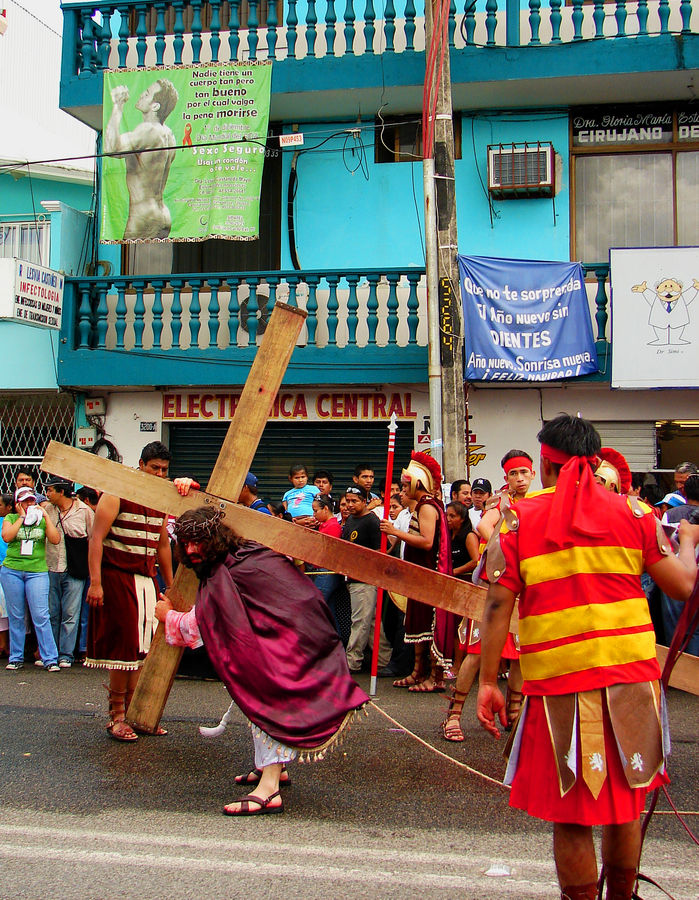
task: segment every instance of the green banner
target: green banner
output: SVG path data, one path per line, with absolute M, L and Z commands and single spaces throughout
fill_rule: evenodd
M 104 73 L 103 120 L 103 153 L 114 155 L 102 159 L 101 242 L 124 243 L 151 241 L 198 241 L 213 238 L 252 240 L 259 236 L 259 201 L 268 125 L 272 67 L 268 61 L 185 67 L 113 71 Z

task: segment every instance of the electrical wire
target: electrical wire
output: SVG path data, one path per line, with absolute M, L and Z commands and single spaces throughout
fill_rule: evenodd
M 57 31 L 47 23 L 41 19 L 29 10 L 27 9 L 15 0 L 8 0 L 13 4 L 42 25 L 48 30 L 60 38 L 62 38 L 61 33 Z
M 360 169 L 366 181 L 369 181 L 369 171 L 363 144 L 358 143 L 358 134 L 350 132 L 346 134 L 342 150 L 343 163 L 347 171 L 352 175 Z M 357 156 L 357 162 L 355 166 L 348 165 L 347 152 L 348 150 L 348 142 L 353 139 L 355 144 L 349 150 L 352 156 Z
M 334 137 L 345 134 L 349 131 L 373 132 L 382 128 L 380 124 L 359 124 L 340 130 L 334 128 L 330 133 L 322 130 L 312 132 L 315 134 L 328 134 L 326 138 L 317 144 L 299 151 L 294 147 L 290 148 L 268 147 L 266 141 L 244 138 L 237 140 L 219 140 L 188 145 L 175 145 L 172 150 L 213 147 L 236 144 L 255 144 L 277 154 L 300 152 L 307 153 L 320 149 Z M 0 172 L 28 166 L 46 165 L 55 163 L 88 160 L 96 161 L 106 158 L 122 158 L 128 155 L 155 152 L 162 152 L 162 148 L 146 148 L 141 150 L 109 152 L 104 152 L 66 157 L 4 163 L 0 167 Z M 411 117 L 391 124 L 396 125 L 419 123 L 420 119 L 415 117 Z

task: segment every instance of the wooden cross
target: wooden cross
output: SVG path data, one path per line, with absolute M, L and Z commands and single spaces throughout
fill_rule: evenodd
M 225 521 L 235 532 L 279 552 L 460 614 L 481 620 L 485 599 L 484 589 L 380 553 L 256 512 L 236 503 L 305 318 L 304 311 L 278 302 L 272 313 L 211 476 L 207 492 L 193 491 L 183 498 L 173 484 L 75 448 L 51 441 L 42 464 L 42 469 L 100 489 L 114 495 L 177 516 L 187 510 L 209 504 L 223 511 Z M 183 650 L 166 644 L 163 628 L 157 629 L 128 712 L 128 719 L 146 731 L 156 732 Z M 193 572 L 180 565 L 169 595 L 176 610 L 185 611 L 193 607 L 198 583 Z M 517 631 L 515 612 L 510 629 Z

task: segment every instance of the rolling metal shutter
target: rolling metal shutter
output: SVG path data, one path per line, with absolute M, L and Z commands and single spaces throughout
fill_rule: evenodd
M 329 469 L 334 475 L 334 495 L 338 496 L 351 482 L 355 465 L 365 463 L 373 467 L 377 485 L 385 476 L 388 430 L 386 424 L 379 422 L 346 423 L 342 422 L 316 422 L 299 424 L 273 421 L 267 424 L 251 468 L 259 480 L 259 497 L 278 501 L 289 488 L 288 471 L 291 465 L 301 463 L 307 466 L 310 480 L 315 468 Z M 227 430 L 228 422 L 205 424 L 183 423 L 169 425 L 169 446 L 172 456 L 170 471 L 171 477 L 188 475 L 197 479 L 204 487 L 207 483 Z M 414 444 L 414 427 L 412 422 L 401 422 L 396 433 L 394 480 L 400 478 L 400 470 L 408 463 Z
M 602 446 L 611 447 L 623 454 L 627 461 L 631 471 L 644 473 L 657 469 L 657 451 L 655 422 L 620 422 L 611 421 L 594 424 L 602 440 Z

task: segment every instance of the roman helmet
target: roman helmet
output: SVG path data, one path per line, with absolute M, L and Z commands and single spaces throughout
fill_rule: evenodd
M 596 480 L 609 491 L 626 495 L 631 487 L 631 472 L 625 457 L 613 448 L 604 447 L 599 451 L 600 463 L 594 473 Z
M 412 451 L 410 464 L 401 471 L 401 482 L 407 486 L 408 497 L 414 498 L 419 486 L 433 496 L 441 485 L 441 469 L 439 463 L 432 457 L 422 452 Z

